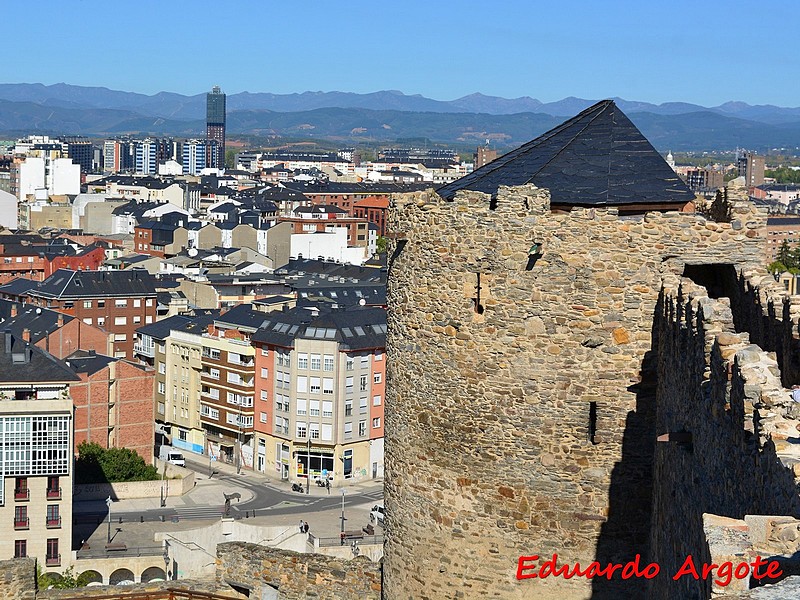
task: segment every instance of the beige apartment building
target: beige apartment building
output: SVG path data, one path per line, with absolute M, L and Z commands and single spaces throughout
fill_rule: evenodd
M 3 559 L 18 557 L 35 557 L 45 572 L 61 572 L 72 564 L 72 515 L 73 463 L 72 448 L 73 424 L 72 420 L 73 404 L 67 388 L 79 379 L 65 364 L 7 331 L 0 336 L 0 449 L 4 458 L 0 465 L 0 536 Z

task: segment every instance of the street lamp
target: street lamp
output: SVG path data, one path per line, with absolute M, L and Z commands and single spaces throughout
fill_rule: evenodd
M 107 543 L 110 544 L 111 542 L 111 506 L 113 502 L 110 496 L 106 499 L 106 503 L 108 510 L 108 524 L 107 539 Z
M 345 537 L 345 519 L 346 521 L 345 512 L 345 499 L 346 489 L 342 488 L 342 503 L 341 526 L 341 545 L 344 545 Z
M 311 445 L 310 430 L 309 432 L 309 437 L 307 440 L 307 467 L 306 471 L 307 475 L 307 480 L 306 491 L 307 495 L 310 494 L 310 486 L 311 482 L 310 471 L 310 459 Z

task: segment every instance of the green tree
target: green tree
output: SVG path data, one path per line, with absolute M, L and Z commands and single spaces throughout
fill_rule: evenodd
M 776 257 L 778 263 L 779 263 L 786 267 L 792 266 L 791 264 L 793 261 L 793 254 L 787 241 L 783 240 Z
M 76 483 L 118 482 L 153 480 L 159 479 L 159 475 L 155 467 L 147 464 L 142 457 L 132 450 L 125 448 L 116 448 L 104 449 L 96 443 L 82 442 L 78 447 L 78 458 L 75 464 Z
M 378 254 L 382 254 L 386 253 L 387 247 L 387 240 L 383 236 L 378 236 L 376 246 Z
M 53 589 L 71 589 L 85 587 L 92 579 L 84 574 L 76 576 L 72 567 L 68 567 L 61 575 L 50 574 L 42 572 L 41 565 L 37 564 L 37 585 L 40 590 Z
M 225 167 L 228 169 L 235 169 L 236 165 L 236 160 L 237 150 L 229 148 L 225 152 Z

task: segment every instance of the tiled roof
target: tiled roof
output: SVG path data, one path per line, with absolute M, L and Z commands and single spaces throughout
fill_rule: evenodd
M 685 203 L 694 200 L 695 196 L 630 120 L 610 99 L 596 104 L 532 141 L 504 155 L 460 179 L 436 190 L 444 198 L 451 201 L 458 190 L 473 190 L 495 195 L 501 185 L 514 186 L 530 183 L 551 192 L 551 204 L 596 206 L 609 205 Z
M 58 322 L 60 317 L 62 325 L 71 322 L 74 317 L 29 304 L 0 299 L 0 330 L 10 330 L 14 336 L 21 338 L 24 330 L 28 328 L 30 335 L 30 340 L 34 344 L 59 328 Z M 16 308 L 16 316 L 11 316 L 12 308 Z
M 1 331 L 0 336 L 0 383 L 25 383 L 68 382 L 79 381 L 79 377 L 72 372 L 66 364 L 44 351 L 14 335 L 9 331 Z

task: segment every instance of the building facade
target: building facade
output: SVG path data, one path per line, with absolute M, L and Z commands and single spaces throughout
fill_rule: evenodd
M 214 142 L 213 151 L 208 153 L 206 166 L 221 169 L 225 169 L 226 131 L 226 96 L 218 86 L 214 86 L 211 92 L 207 94 L 207 120 L 206 141 L 209 148 L 212 148 L 212 142 Z

